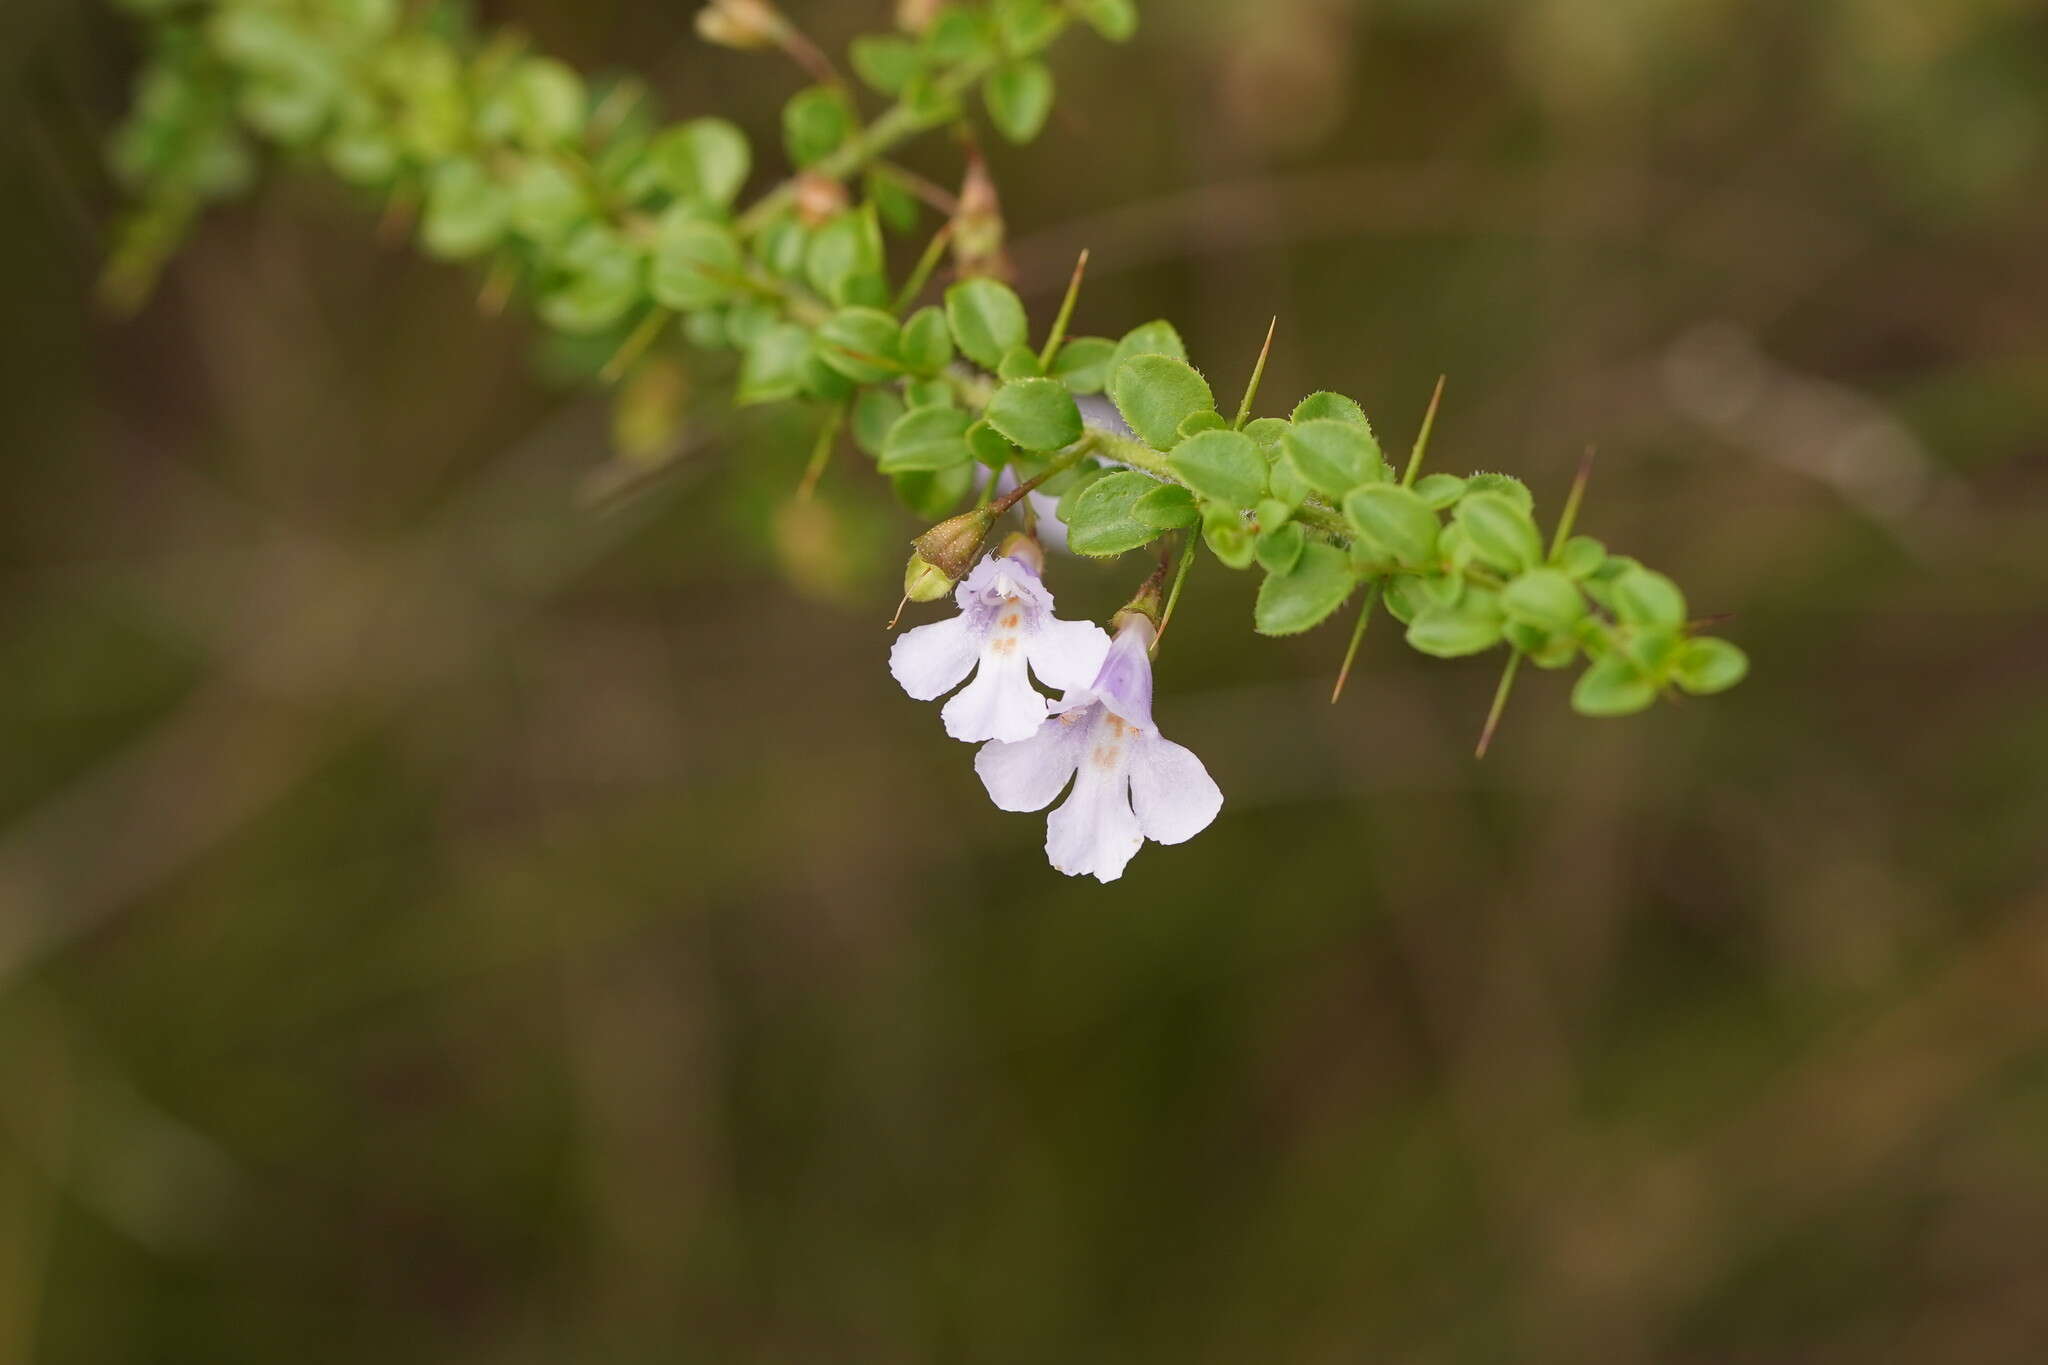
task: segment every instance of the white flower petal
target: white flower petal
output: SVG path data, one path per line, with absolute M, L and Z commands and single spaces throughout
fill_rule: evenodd
M 1055 717 L 1043 723 L 1030 739 L 1010 743 L 998 742 L 985 745 L 976 756 L 975 767 L 996 807 L 1017 813 L 1040 810 L 1053 801 L 1074 774 L 1078 758 L 1079 741 L 1086 732 L 1086 724 Z
M 1007 652 L 984 647 L 976 679 L 949 701 L 941 712 L 947 735 L 968 742 L 999 740 L 1011 742 L 1025 740 L 1035 733 L 1046 718 L 1046 699 L 1029 685 L 1023 651 L 1011 640 Z
M 1152 733 L 1138 737 L 1131 765 L 1131 789 L 1137 819 L 1145 836 L 1165 845 L 1187 841 L 1209 825 L 1217 815 L 1223 802 L 1222 793 L 1197 756 L 1185 747 Z
M 1100 669 L 1111 644 L 1108 634 L 1092 622 L 1056 620 L 1048 616 L 1025 644 L 1032 673 L 1047 686 L 1064 691 L 1087 688 Z
M 963 617 L 957 616 L 910 630 L 898 638 L 891 650 L 890 671 L 911 698 L 922 701 L 934 700 L 959 684 L 973 668 L 978 648 Z
M 1046 851 L 1052 867 L 1069 876 L 1092 875 L 1104 883 L 1118 879 L 1143 842 L 1143 835 L 1130 806 L 1128 777 L 1122 764 L 1096 762 L 1099 748 L 1084 754 L 1073 794 L 1048 817 Z

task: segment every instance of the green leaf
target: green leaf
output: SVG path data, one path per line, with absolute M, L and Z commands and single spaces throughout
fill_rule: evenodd
M 776 218 L 762 228 L 753 241 L 752 248 L 754 257 L 775 274 L 786 279 L 796 279 L 802 275 L 811 231 L 792 215 Z
M 1372 483 L 1356 489 L 1342 500 L 1346 518 L 1358 534 L 1358 543 L 1374 560 L 1418 567 L 1432 563 L 1436 559 L 1440 522 L 1424 498 L 1414 491 L 1391 483 Z
M 1685 598 L 1674 582 L 1662 574 L 1637 566 L 1628 569 L 1613 580 L 1609 587 L 1609 595 L 1616 616 L 1626 624 L 1675 628 L 1685 625 L 1687 612 Z
M 1097 557 L 1111 556 L 1147 544 L 1160 533 L 1136 513 L 1136 504 L 1160 486 L 1157 481 L 1137 471 L 1125 470 L 1108 474 L 1088 485 L 1075 500 L 1070 513 L 1063 513 L 1068 525 L 1068 548 L 1079 554 Z
M 1170 450 L 1177 441 L 1180 424 L 1193 413 L 1214 408 L 1214 397 L 1205 379 L 1183 361 L 1155 353 L 1133 356 L 1114 371 L 1110 393 L 1118 409 L 1139 437 L 1157 450 Z
M 1058 517 L 1063 523 L 1071 520 L 1075 507 L 1087 488 L 1111 472 L 1101 467 L 1084 464 L 1068 471 L 1065 477 L 1066 485 L 1062 490 L 1055 508 Z
M 1297 424 L 1323 420 L 1342 421 L 1371 431 L 1370 424 L 1361 406 L 1355 401 L 1343 395 L 1325 391 L 1312 394 L 1300 402 L 1291 415 L 1291 420 Z
M 567 278 L 542 296 L 538 308 L 544 321 L 562 331 L 586 335 L 614 325 L 643 295 L 642 258 L 617 232 L 594 224 L 585 227 L 569 243 L 559 258 Z
M 970 462 L 963 462 L 942 470 L 912 472 L 893 475 L 892 480 L 897 496 L 910 511 L 927 521 L 940 519 L 956 508 L 972 487 L 975 477 L 975 466 Z
M 873 204 L 881 221 L 895 231 L 907 233 L 916 226 L 920 212 L 919 201 L 897 176 L 883 168 L 871 166 L 863 175 L 863 184 L 867 200 Z
M 1006 64 L 990 74 L 983 83 L 983 96 L 991 120 L 1000 132 L 1013 143 L 1024 144 L 1033 140 L 1043 129 L 1054 103 L 1055 83 L 1051 69 L 1043 62 L 1034 58 Z
M 966 438 L 970 454 L 975 461 L 995 469 L 1007 464 L 1018 454 L 1017 447 L 985 418 L 976 421 L 967 429 Z
M 1134 356 L 1149 354 L 1166 355 L 1184 362 L 1188 358 L 1184 343 L 1172 324 L 1163 320 L 1154 320 L 1131 330 L 1118 342 L 1110 363 L 1105 389 L 1111 386 L 1119 369 Z
M 1248 508 L 1265 495 L 1267 465 L 1254 442 L 1242 433 L 1226 430 L 1212 430 L 1191 436 L 1176 447 L 1168 462 L 1170 469 L 1200 496 L 1232 508 Z
M 1507 474 L 1482 472 L 1469 475 L 1465 481 L 1467 494 L 1489 493 L 1505 497 L 1526 514 L 1533 514 L 1533 496 L 1527 486 L 1520 480 Z
M 842 91 L 823 85 L 800 90 L 783 108 L 783 130 L 786 149 L 791 160 L 800 168 L 808 168 L 837 151 L 853 134 L 857 126 L 857 116 Z
M 952 362 L 955 348 L 945 314 L 934 305 L 917 310 L 903 325 L 900 347 L 901 358 L 908 369 L 920 375 L 936 375 Z
M 1452 506 L 1463 496 L 1466 490 L 1466 481 L 1461 477 L 1445 473 L 1437 473 L 1424 476 L 1414 484 L 1414 490 L 1431 509 L 1442 510 Z
M 836 305 L 878 303 L 877 292 L 886 297 L 886 290 L 878 288 L 883 267 L 884 247 L 877 218 L 870 207 L 841 213 L 813 231 L 808 240 L 804 258 L 804 274 L 815 289 Z
M 1229 568 L 1241 570 L 1249 566 L 1255 558 L 1255 539 L 1239 514 L 1213 506 L 1205 509 L 1203 516 L 1204 541 L 1218 560 Z
M 1177 430 L 1177 443 L 1204 432 L 1226 430 L 1230 430 L 1230 424 L 1219 413 L 1212 410 L 1203 410 L 1191 414 L 1182 421 Z
M 1128 41 L 1135 33 L 1138 25 L 1138 11 L 1134 0 L 1070 0 L 1070 6 L 1077 15 L 1108 40 L 1119 43 Z
M 1336 500 L 1360 485 L 1385 475 L 1385 466 L 1377 443 L 1369 429 L 1340 419 L 1322 418 L 1296 422 L 1282 443 L 1288 459 L 1308 485 Z
M 575 227 L 590 216 L 594 207 L 585 188 L 553 159 L 535 158 L 527 160 L 512 177 L 510 223 L 515 231 L 538 245 L 552 246 L 562 242 Z
M 1481 561 L 1497 569 L 1516 573 L 1541 564 L 1544 556 L 1540 536 L 1529 513 L 1501 492 L 1469 493 L 1457 506 L 1454 517 L 1468 544 Z
M 957 122 L 964 116 L 958 96 L 953 89 L 927 70 L 911 80 L 897 97 L 913 127 L 930 128 L 949 122 Z
M 811 348 L 804 361 L 800 395 L 836 405 L 851 400 L 857 386 L 841 372 L 825 363 L 813 335 Z
M 907 407 L 911 409 L 930 407 L 955 407 L 959 406 L 951 386 L 943 379 L 916 380 L 906 384 L 904 394 Z
M 1466 588 L 1455 603 L 1446 603 L 1429 594 L 1409 625 L 1406 637 L 1412 647 L 1423 653 L 1442 658 L 1462 657 L 1485 651 L 1500 642 L 1505 623 L 1495 594 L 1484 589 Z
M 1742 681 L 1749 671 L 1749 659 L 1740 648 L 1727 641 L 1709 637 L 1687 640 L 1678 652 L 1673 676 L 1680 687 L 1694 695 L 1708 695 L 1728 690 Z
M 891 314 L 872 308 L 853 307 L 839 310 L 817 328 L 820 359 L 856 384 L 877 384 L 895 377 L 902 372 L 898 359 L 899 325 Z
M 1412 623 L 1418 613 L 1427 607 L 1429 601 L 1421 584 L 1414 577 L 1396 576 L 1385 579 L 1381 597 L 1391 615 L 1405 625 Z
M 1136 519 L 1163 531 L 1193 526 L 1200 520 L 1200 514 L 1193 496 L 1188 490 L 1176 485 L 1161 485 L 1135 502 L 1131 511 Z
M 1575 582 L 1560 570 L 1549 568 L 1534 568 L 1512 580 L 1501 593 L 1502 609 L 1510 620 L 1550 633 L 1568 630 L 1585 615 L 1585 603 Z
M 718 118 L 701 118 L 682 123 L 659 134 L 647 147 L 646 163 L 655 182 L 674 196 L 720 211 L 732 206 L 751 171 L 751 150 L 745 134 L 734 124 Z
M 1050 375 L 1061 380 L 1075 394 L 1099 394 L 1107 385 L 1110 365 L 1116 349 L 1115 343 L 1104 338 L 1080 337 L 1066 342 L 1055 356 Z
M 1552 558 L 1552 564 L 1574 579 L 1589 578 L 1602 567 L 1608 557 L 1603 543 L 1590 536 L 1578 535 L 1570 537 Z
M 996 0 L 991 8 L 1002 47 L 1014 56 L 1028 56 L 1046 47 L 1059 33 L 1066 21 L 1065 15 L 1049 0 Z
M 1292 424 L 1286 419 L 1268 417 L 1255 419 L 1245 426 L 1244 434 L 1251 438 L 1262 450 L 1277 450 Z
M 695 216 L 687 206 L 680 206 L 665 213 L 657 225 L 650 281 L 651 292 L 661 304 L 683 312 L 710 307 L 734 298 L 739 292 L 742 259 L 739 244 L 729 228 Z
M 922 71 L 923 61 L 917 45 L 907 37 L 895 35 L 863 35 L 854 39 L 850 45 L 849 56 L 852 67 L 861 80 L 879 93 L 891 97 L 897 96 Z
M 885 473 L 940 470 L 969 462 L 970 453 L 966 435 L 974 420 L 967 412 L 956 408 L 929 407 L 912 409 L 891 428 L 884 441 L 878 467 Z
M 994 395 L 986 412 L 990 424 L 1027 452 L 1041 453 L 1060 450 L 1081 439 L 1084 425 L 1073 395 L 1059 381 L 1047 378 L 1028 378 L 1005 383 Z
M 932 20 L 924 35 L 923 46 L 928 60 L 941 65 L 962 64 L 991 56 L 993 49 L 993 38 L 981 13 L 958 5 L 947 5 Z
M 905 414 L 905 405 L 899 397 L 885 388 L 867 388 L 856 401 L 851 417 L 851 435 L 857 447 L 872 457 L 880 458 L 888 433 Z
M 1274 497 L 1291 509 L 1299 508 L 1307 499 L 1313 490 L 1291 459 L 1285 458 L 1285 435 L 1269 472 L 1269 486 Z M 1290 423 L 1288 431 L 1293 430 Z
M 1302 633 L 1318 625 L 1341 607 L 1357 584 L 1345 553 L 1321 542 L 1306 545 L 1289 572 L 1270 574 L 1261 585 L 1255 608 L 1255 628 L 1268 636 L 1284 636 Z
M 735 397 L 736 406 L 786 400 L 795 397 L 804 389 L 807 367 L 812 351 L 812 337 L 806 329 L 793 323 L 778 323 L 759 331 L 745 347 Z
M 1261 530 L 1255 545 L 1255 554 L 1259 563 L 1271 573 L 1283 575 L 1291 571 L 1300 560 L 1308 544 L 1305 528 L 1295 522 L 1283 522 Z
M 443 162 L 431 175 L 421 222 L 421 237 L 424 248 L 433 256 L 454 260 L 477 256 L 497 245 L 508 229 L 511 213 L 510 192 L 495 182 L 479 163 L 464 158 Z
M 982 368 L 994 372 L 1009 348 L 1025 344 L 1028 338 L 1028 320 L 1022 303 L 1008 286 L 983 277 L 956 283 L 946 291 L 944 308 L 960 350 Z
M 565 64 L 546 57 L 526 57 L 518 60 L 480 105 L 477 118 L 478 134 L 488 142 L 515 142 L 531 150 L 542 150 L 564 144 L 581 134 L 586 116 L 587 95 L 581 75 Z
M 1677 662 L 1684 639 L 1678 627 L 1634 626 L 1617 631 L 1613 637 L 1619 650 L 1643 673 L 1659 684 L 1668 679 Z
M 1577 713 L 1591 717 L 1612 717 L 1637 713 L 1649 707 L 1656 700 L 1657 690 L 1652 681 L 1639 672 L 1629 660 L 1618 654 L 1610 654 L 1594 662 L 1573 688 L 1571 703 Z
M 1020 345 L 1012 347 L 1005 352 L 997 367 L 997 377 L 1005 381 L 1042 377 L 1044 372 L 1036 354 L 1029 346 Z

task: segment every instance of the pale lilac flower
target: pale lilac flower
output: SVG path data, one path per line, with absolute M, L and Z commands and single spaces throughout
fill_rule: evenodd
M 1011 811 L 1037 811 L 1052 802 L 1073 778 L 1073 793 L 1049 816 L 1046 849 L 1051 866 L 1067 875 L 1092 875 L 1104 882 L 1116 880 L 1147 837 L 1164 845 L 1185 842 L 1210 824 L 1220 809 L 1223 795 L 1196 755 L 1159 734 L 1151 715 L 1152 679 L 1148 652 L 1155 635 L 1150 621 L 1134 614 L 1126 619 L 1092 683 L 1070 692 L 1052 708 L 1052 716 L 1029 740 L 989 743 L 977 755 L 976 768 L 997 807 Z
M 1053 599 L 1030 562 L 1018 556 L 991 556 L 983 560 L 956 589 L 960 615 L 906 632 L 891 649 L 891 673 L 913 699 L 929 701 L 952 689 L 979 667 L 975 680 L 950 700 L 941 713 L 947 734 L 962 741 L 1022 740 L 1036 732 L 1047 717 L 1048 699 L 1031 687 L 1026 669 L 1047 686 L 1067 690 L 1084 687 L 1100 667 L 1110 644 L 1107 634 L 1092 622 L 1062 621 L 1053 617 Z

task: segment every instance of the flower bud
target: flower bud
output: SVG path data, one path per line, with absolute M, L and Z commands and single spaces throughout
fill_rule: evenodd
M 699 36 L 707 42 L 740 50 L 755 50 L 774 46 L 786 27 L 786 21 L 768 0 L 711 0 L 696 15 L 696 26 Z
M 943 4 L 943 0 L 898 0 L 896 8 L 896 21 L 899 28 L 914 35 L 921 35 L 930 28 Z
M 1164 602 L 1163 590 L 1165 579 L 1166 564 L 1162 562 L 1159 569 L 1143 584 L 1135 596 L 1111 618 L 1112 633 L 1119 633 L 1142 619 L 1148 631 L 1155 630 L 1161 624 Z
M 996 187 L 984 161 L 977 153 L 971 155 L 952 223 L 955 264 L 958 275 L 963 278 L 982 276 L 1005 279 L 1012 273 L 1005 249 L 1006 227 Z
M 905 592 L 912 601 L 931 601 L 943 596 L 971 570 L 996 516 L 988 507 L 982 507 L 940 523 L 913 542 L 915 551 L 906 568 Z
M 845 184 L 833 178 L 810 170 L 798 175 L 795 184 L 795 207 L 799 218 L 808 227 L 815 228 L 835 218 L 850 205 Z
M 1012 532 L 1002 542 L 997 552 L 998 556 L 1016 559 L 1025 564 L 1038 576 L 1043 577 L 1045 565 L 1045 555 L 1042 547 L 1036 538 L 1024 532 Z

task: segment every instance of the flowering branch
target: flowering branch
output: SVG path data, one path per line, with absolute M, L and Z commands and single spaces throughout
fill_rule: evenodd
M 1085 254 L 1051 324 L 1039 330 L 1007 284 L 1001 204 L 970 130 L 958 196 L 898 171 L 886 158 L 917 135 L 949 124 L 969 131 L 972 95 L 1004 138 L 1025 144 L 1046 125 L 1056 85 L 1042 54 L 1077 23 L 1119 42 L 1136 27 L 1132 0 L 1007 0 L 899 6 L 899 31 L 856 39 L 847 66 L 887 106 L 867 121 L 842 70 L 766 0 L 710 0 L 699 32 L 727 47 L 782 50 L 818 79 L 784 106 L 781 133 L 792 171 L 744 205 L 755 153 L 743 131 L 713 116 L 659 126 L 636 82 L 600 89 L 511 35 L 474 32 L 455 0 L 119 0 L 150 22 L 151 52 L 111 161 L 139 202 L 106 273 L 108 298 L 135 305 L 202 207 L 248 187 L 259 140 L 326 167 L 384 202 L 386 225 L 415 232 L 423 251 L 480 269 L 488 310 L 523 294 L 548 328 L 593 341 L 593 378 L 618 385 L 622 410 L 642 411 L 640 384 L 672 384 L 679 349 L 736 352 L 735 402 L 810 404 L 821 416 L 799 497 L 822 478 L 843 429 L 932 529 L 919 537 L 905 577 L 907 602 L 955 595 L 1021 651 L 1043 587 L 1037 539 L 1106 559 L 1179 536 L 1183 571 L 1199 539 L 1224 566 L 1263 571 L 1253 626 L 1276 637 L 1312 630 L 1364 592 L 1337 691 L 1382 601 L 1418 651 L 1447 658 L 1505 647 L 1509 658 L 1480 749 L 1485 751 L 1523 661 L 1548 669 L 1585 663 L 1572 703 L 1588 716 L 1634 713 L 1672 690 L 1713 693 L 1739 682 L 1748 664 L 1735 646 L 1700 635 L 1674 582 L 1574 530 L 1582 479 L 1546 548 L 1528 488 L 1507 474 L 1422 473 L 1436 401 L 1398 478 L 1358 403 L 1334 392 L 1309 395 L 1284 416 L 1254 416 L 1273 330 L 1239 401 L 1224 410 L 1171 323 L 1153 320 L 1115 338 L 1068 335 L 1085 269 Z M 1114 876 L 1143 837 L 1185 837 L 1215 813 L 1205 798 L 1175 807 L 1207 774 L 1134 735 L 1150 734 L 1150 653 L 1159 638 L 1158 592 L 1136 598 L 1098 660 L 1072 650 L 1035 674 L 1069 695 L 1048 711 L 1017 666 L 1002 662 L 1003 744 L 1039 743 L 1015 734 L 1034 705 L 1049 735 L 1083 713 L 1113 781 L 1077 780 L 1074 802 L 1103 804 L 1107 844 L 1083 840 L 1070 816 L 1055 864 Z M 999 805 L 1034 798 L 1071 753 L 1048 739 L 1050 759 L 1027 776 L 1007 758 L 981 765 Z M 944 214 L 906 280 L 891 281 L 886 238 L 914 232 L 931 204 Z M 1028 533 L 986 560 L 982 548 L 1013 509 Z M 950 252 L 954 276 L 938 304 L 917 306 Z M 1115 791 L 1151 794 L 1114 819 Z M 1171 769 L 1176 791 L 1145 786 Z

